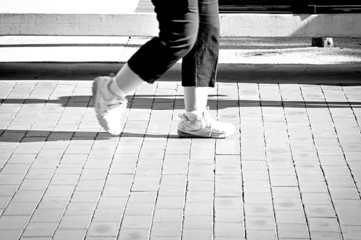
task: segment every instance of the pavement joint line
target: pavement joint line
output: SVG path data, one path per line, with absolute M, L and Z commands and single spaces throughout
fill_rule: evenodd
M 338 214 L 336 210 L 335 204 L 332 198 L 330 198 L 330 199 L 334 213 L 335 213 L 337 224 L 338 222 L 338 230 L 340 231 L 341 235 L 341 239 L 343 240 L 344 238 L 342 231 L 341 224 Z M 331 196 L 330 188 L 326 178 L 325 172 L 320 161 L 320 157 L 318 152 L 316 151 L 317 156 L 318 160 L 319 166 L 323 175 L 323 177 L 325 180 L 326 187 L 328 192 L 328 195 Z M 315 137 L 312 130 L 312 127 L 310 118 L 308 117 L 309 124 L 312 135 L 312 137 L 313 143 L 316 149 L 317 149 L 315 141 Z M 323 95 L 323 100 L 326 100 L 323 92 L 321 86 L 318 86 Z M 301 94 L 304 99 L 304 95 L 301 87 Z M 330 114 L 330 115 L 332 119 L 332 115 L 329 109 L 330 108 L 327 108 Z M 333 124 L 334 131 L 336 131 L 335 127 Z M 306 106 L 305 110 L 308 111 Z M 311 237 L 311 233 L 310 231 L 310 235 Z
M 274 217 L 275 223 L 275 230 L 276 238 L 279 239 L 279 231 L 277 221 L 275 205 L 274 200 L 274 194 L 272 188 L 272 184 L 271 184 L 270 185 L 270 193 L 272 201 L 273 219 Z M 265 153 L 264 153 L 267 160 L 267 144 L 265 126 L 265 121 L 263 109 L 262 105 L 261 104 L 260 109 L 262 116 L 261 120 L 262 122 L 263 133 L 264 139 Z M 268 181 L 271 183 L 271 180 L 270 167 L 268 162 L 266 161 L 267 170 L 268 176 Z M 258 90 L 259 94 L 258 97 L 261 101 L 262 98 L 260 84 L 258 84 Z
M 292 161 L 292 163 L 294 167 L 295 174 L 297 181 L 298 185 L 297 188 L 299 192 L 299 196 L 301 200 L 301 202 L 303 202 L 302 192 L 300 188 L 300 184 L 299 177 L 297 173 L 297 169 L 295 167 L 295 161 L 293 155 L 291 144 L 289 129 L 288 122 L 285 110 L 285 107 L 283 103 L 282 106 L 285 121 L 286 125 L 286 129 L 288 137 L 288 146 L 290 150 Z M 305 216 L 305 221 L 307 228 L 308 237 L 312 236 L 311 235 L 310 227 L 309 224 L 308 220 L 306 216 L 307 216 L 304 203 L 303 205 L 302 203 L 303 215 Z M 278 85 L 278 86 L 280 93 L 282 104 L 284 101 L 284 100 L 282 96 L 282 91 L 279 84 Z M 301 93 L 301 89 L 299 87 L 299 89 Z
M 26 230 L 26 228 L 31 222 L 31 220 L 33 216 L 34 212 L 33 212 L 29 218 L 26 224 L 26 225 L 22 231 L 20 235 L 20 237 L 21 235 L 22 237 Z M 36 211 L 36 209 L 38 209 L 39 204 L 40 206 L 41 201 L 45 195 L 48 188 L 49 188 L 49 184 L 44 191 L 41 197 L 41 199 L 37 205 L 34 211 Z M 53 172 L 51 179 L 49 179 L 49 183 L 50 183 L 53 178 L 54 178 L 56 170 L 55 172 L 54 170 L 54 174 Z M 22 140 L 21 139 L 20 144 L 22 141 L 26 136 L 26 134 L 24 134 L 24 136 Z M 45 145 L 45 142 L 44 142 L 41 148 Z M 28 170 L 28 172 L 31 167 L 32 166 L 29 166 Z M 23 183 L 25 181 L 25 177 L 24 179 Z M 21 185 L 20 183 L 19 187 L 19 189 Z M 36 87 L 34 85 L 34 88 L 32 90 Z M 30 92 L 29 94 L 26 96 L 29 96 Z M 16 117 L 15 115 L 14 118 Z
M 361 200 L 361 189 L 359 189 L 356 183 L 357 182 L 353 173 L 352 172 L 350 165 L 349 165 L 346 160 L 345 162 L 348 168 L 352 178 L 354 182 L 354 185 L 359 195 L 359 196 Z M 361 127 L 360 123 L 359 123 L 357 118 L 353 107 L 351 105 L 350 108 L 353 114 L 354 119 L 357 124 L 359 132 L 360 136 L 361 134 Z M 343 154 L 345 160 L 346 158 L 345 152 L 339 139 L 339 135 L 337 129 L 335 128 L 336 133 L 338 137 L 337 139 L 340 146 L 343 151 Z M 341 89 L 344 95 L 348 102 L 349 104 L 350 102 L 348 98 L 347 95 L 344 91 L 344 87 L 341 86 Z M 334 121 L 333 117 L 332 120 Z

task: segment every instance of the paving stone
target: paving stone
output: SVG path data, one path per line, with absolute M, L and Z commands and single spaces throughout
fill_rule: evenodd
M 81 181 L 78 181 L 78 183 L 76 187 L 76 191 L 101 191 L 103 189 L 104 185 L 104 181 L 102 180 L 85 180 Z
M 270 193 L 256 192 L 247 192 L 244 197 L 245 199 L 245 203 L 248 204 L 272 204 L 271 194 Z
M 217 211 L 218 207 L 220 209 L 243 209 L 243 200 L 241 197 L 235 196 L 237 197 L 216 197 L 215 200 L 215 208 Z
M 132 191 L 156 191 L 159 187 L 159 183 L 160 181 L 159 176 L 145 176 L 147 177 L 141 176 L 143 177 L 139 177 L 134 180 L 134 184 L 132 186 Z
M 0 209 L 5 209 L 7 205 L 8 205 L 12 198 L 10 197 L 0 197 Z
M 149 230 L 139 229 L 121 229 L 118 236 L 118 240 L 131 240 L 136 239 L 143 240 L 149 239 Z M 164 238 L 169 239 L 171 239 L 172 238 L 166 237 Z M 152 239 L 155 239 L 153 236 Z M 99 239 L 98 237 L 95 239 Z
M 311 239 L 322 240 L 337 240 L 342 239 L 342 237 L 341 233 L 337 232 L 311 232 Z M 347 239 L 346 237 L 345 239 Z
M 8 163 L 10 164 L 6 164 L 4 168 L 2 169 L 2 173 L 5 174 L 25 174 L 28 170 L 30 166 L 30 164 L 29 163 L 25 164 L 12 164 Z
M 244 235 L 244 227 L 243 223 L 217 223 L 216 221 L 214 229 L 215 239 L 233 238 L 238 239 L 242 239 Z
M 59 227 L 59 229 L 65 229 L 80 230 L 84 229 L 84 230 L 88 229 L 91 219 L 91 215 L 64 215 L 60 222 Z
M 342 232 L 344 237 L 344 239 L 351 240 L 355 240 L 360 238 L 361 230 L 361 226 L 359 225 L 355 226 L 341 225 Z
M 225 223 L 240 223 L 244 222 L 244 217 L 243 210 L 241 209 L 232 209 L 220 208 L 215 210 L 215 220 L 216 222 Z
M 92 221 L 95 222 L 100 222 L 104 223 L 109 222 L 120 222 L 123 216 L 124 209 L 119 209 L 111 208 L 107 209 L 99 208 L 95 210 L 94 215 Z
M 97 202 L 99 198 L 101 193 L 97 191 L 74 191 L 71 201 L 71 202 L 75 202 L 82 203 L 82 202 L 95 203 Z
M 62 209 L 55 209 L 43 208 L 39 208 L 41 209 L 36 209 L 33 215 L 32 214 L 31 222 L 41 222 L 56 223 L 60 222 L 60 221 L 63 216 L 64 210 Z
M 96 207 L 97 206 L 93 203 L 69 203 L 66 210 L 65 214 L 74 215 L 88 215 L 93 213 Z
M 194 229 L 198 230 L 202 229 L 204 230 L 208 230 L 212 231 L 213 229 L 213 216 L 193 216 L 189 215 L 184 218 L 184 224 L 183 228 L 186 229 Z
M 163 196 L 163 197 L 158 198 L 157 203 L 157 208 L 173 208 L 171 209 L 178 208 L 183 208 L 184 206 L 185 201 L 184 197 L 167 197 Z
M 271 194 L 271 189 L 270 182 L 268 181 L 247 181 L 249 182 L 244 182 L 244 190 L 245 194 L 252 193 L 268 193 L 270 196 Z
M 50 209 L 65 209 L 68 204 L 70 197 L 66 196 L 60 196 L 62 197 L 56 196 L 45 196 L 41 201 L 38 207 L 39 210 L 39 208 Z
M 35 209 L 37 205 L 37 203 L 22 203 L 10 202 L 3 214 L 3 215 L 16 216 L 31 216 Z
M 294 210 L 289 211 L 285 210 L 286 211 L 277 211 L 275 212 L 276 216 L 276 220 L 278 224 L 285 223 L 297 223 L 299 224 L 306 223 L 306 219 L 304 211 L 292 211 Z
M 130 204 L 133 203 L 155 203 L 157 196 L 157 192 L 132 192 L 130 196 L 129 197 L 128 201 Z
M 1 216 L 0 221 L 0 230 L 13 230 L 24 229 L 30 217 L 31 216 Z
M 213 202 L 213 198 L 214 194 L 211 192 L 203 192 L 191 191 L 187 191 L 186 200 L 187 203 L 199 203 L 212 204 Z
M 242 197 L 243 193 L 242 192 L 242 186 L 241 182 L 242 182 L 241 176 L 233 175 L 217 175 L 215 180 L 216 182 L 215 195 L 218 197 L 222 196 L 225 197 Z
M 3 184 L 20 185 L 23 180 L 25 176 L 24 174 L 1 174 L 0 177 L 0 183 Z
M 116 240 L 119 238 L 112 236 L 114 237 L 102 236 L 95 236 L 97 237 L 93 236 L 86 236 L 85 239 L 88 240 Z
M 20 237 L 22 233 L 22 229 L 0 229 L 0 239 L 13 240 L 18 240 Z
M 274 199 L 275 198 L 298 198 L 300 197 L 300 193 L 298 187 L 272 187 L 272 191 Z
M 55 174 L 52 179 L 50 183 L 50 184 L 55 185 L 67 185 L 74 186 L 78 183 L 79 177 L 80 176 L 74 175 L 69 175 Z
M 244 208 L 245 210 L 245 214 L 248 218 L 248 216 L 263 217 L 273 217 L 274 215 L 273 205 L 269 204 L 245 204 Z
M 106 236 L 117 236 L 119 225 L 118 223 L 91 223 L 91 224 L 87 233 L 87 236 L 93 236 L 97 237 Z
M 186 240 L 186 239 L 190 240 L 195 239 L 203 240 L 212 239 L 213 233 L 213 231 L 209 230 L 190 229 L 189 229 L 184 229 L 183 233 L 182 238 Z
M 26 228 L 23 234 L 23 237 L 51 237 L 53 236 L 55 232 L 57 227 L 57 223 L 29 223 Z
M 226 139 L 222 140 L 217 140 L 216 147 L 216 154 L 226 154 L 226 155 L 230 154 L 234 155 L 235 154 L 239 154 L 240 148 L 239 142 L 235 140 L 229 140 Z
M 277 239 L 277 235 L 275 231 L 262 231 L 254 230 L 251 230 L 247 231 L 247 239 L 252 240 L 261 240 L 266 239 L 273 240 Z
M 304 193 L 326 193 L 328 192 L 327 187 L 325 183 L 326 182 L 315 182 L 311 181 L 313 182 L 303 182 L 299 184 L 302 195 Z
M 349 176 L 345 175 L 340 175 L 342 176 L 326 176 L 326 180 L 330 187 L 354 187 L 355 184 L 354 181 L 353 177 L 350 175 Z
M 185 215 L 194 215 L 199 216 L 208 215 L 212 216 L 213 214 L 214 209 L 213 208 L 213 204 L 195 203 L 186 203 L 185 208 Z
M 311 233 L 314 232 L 339 232 L 341 231 L 338 223 L 337 222 L 336 218 L 308 218 L 310 231 Z
M 182 222 L 183 220 L 183 209 L 156 209 L 156 211 L 154 213 L 154 217 L 153 221 L 156 222 Z
M 305 210 L 307 217 L 323 217 L 327 218 L 327 217 L 331 218 L 335 217 L 335 212 L 333 207 L 331 204 L 325 205 L 319 205 L 315 204 L 309 205 L 306 204 L 305 206 Z
M 68 186 L 60 185 L 62 186 L 54 185 L 49 186 L 45 185 L 48 183 L 45 181 L 35 181 L 34 179 L 35 185 L 36 183 L 35 190 L 36 190 L 38 184 L 40 185 L 39 188 L 48 187 L 46 191 L 44 196 L 47 197 L 67 197 L 72 195 L 75 186 L 71 185 L 72 186 Z
M 10 201 L 13 203 L 39 203 L 44 193 L 43 191 L 17 191 L 12 200 Z
M 154 208 L 154 204 L 152 203 L 139 203 L 135 204 L 128 204 L 126 207 L 125 212 L 125 216 L 149 216 L 153 215 Z
M 104 197 L 101 197 L 97 206 L 97 209 L 122 209 L 125 207 L 127 199 L 123 197 L 108 197 L 102 196 Z
M 246 216 L 245 220 L 247 228 L 247 229 L 252 230 L 274 230 L 276 227 L 275 219 L 272 215 L 272 217 L 260 217 Z
M 61 230 L 57 230 L 53 238 L 55 240 L 64 240 L 62 239 L 74 240 L 83 239 L 86 233 L 86 231 L 84 230 L 77 230 L 59 229 Z
M 183 197 L 184 199 L 186 192 L 186 186 L 161 186 L 159 189 L 159 196 L 160 198 L 165 197 Z
M 114 198 L 118 197 L 124 199 L 122 198 L 128 197 L 131 191 L 131 186 L 123 185 L 114 185 L 107 184 L 109 185 L 105 185 L 102 193 L 103 197 L 110 198 Z
M 252 170 L 244 171 L 243 173 L 243 177 L 244 181 L 269 181 L 268 170 L 266 169 L 262 170 Z
M 359 225 L 359 224 L 361 220 L 361 202 L 358 200 L 336 200 L 334 203 L 335 209 L 340 221 L 341 225 Z
M 150 229 L 152 224 L 152 220 L 151 216 L 125 216 L 122 222 L 121 228 L 124 229 Z
M 312 193 L 302 193 L 302 200 L 304 204 L 308 204 L 309 205 L 314 204 L 318 205 L 319 204 L 323 204 L 328 205 L 326 204 L 331 204 L 331 198 L 329 194 L 327 193 L 314 193 L 310 192 Z
M 180 237 L 181 235 L 181 223 L 173 222 L 169 223 L 157 222 L 153 224 L 151 234 L 151 238 L 154 237 Z
M 280 239 L 307 239 L 309 238 L 309 234 L 308 229 L 306 223 L 281 223 L 277 225 L 278 229 L 278 235 Z
M 281 187 L 298 186 L 298 182 L 296 176 L 272 176 L 271 174 L 271 183 L 272 187 Z

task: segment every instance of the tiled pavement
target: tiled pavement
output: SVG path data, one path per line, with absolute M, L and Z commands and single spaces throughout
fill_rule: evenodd
M 178 115 L 183 109 L 182 89 L 176 81 L 161 81 L 153 85 L 142 85 L 131 98 L 127 113 L 124 117 L 125 129 L 120 137 L 112 137 L 100 129 L 93 111 L 90 93 L 92 81 L 13 81 L 0 81 L 0 171 L 0 240 L 24 239 L 86 240 L 136 239 L 167 240 L 179 239 L 190 240 L 220 240 L 243 239 L 252 240 L 297 239 L 354 240 L 361 239 L 361 125 L 361 85 L 283 83 L 219 82 L 216 89 L 212 90 L 209 104 L 213 117 L 236 124 L 241 130 L 230 139 L 179 139 L 176 135 Z

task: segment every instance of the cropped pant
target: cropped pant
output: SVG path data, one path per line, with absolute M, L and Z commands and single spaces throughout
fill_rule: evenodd
M 218 0 L 152 0 L 159 24 L 159 36 L 153 38 L 142 46 L 128 61 L 128 66 L 139 76 L 148 83 L 152 83 L 175 64 L 178 60 L 182 59 L 182 86 L 189 87 L 214 87 L 215 83 L 217 69 L 219 50 L 219 25 Z

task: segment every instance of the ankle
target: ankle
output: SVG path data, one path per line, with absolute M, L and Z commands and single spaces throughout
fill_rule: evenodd
M 113 95 L 113 98 L 119 97 L 121 98 L 125 98 L 127 94 L 119 88 L 119 87 L 115 79 L 116 78 L 112 78 L 112 79 L 109 83 L 107 88 L 109 92 Z
M 196 119 L 201 119 L 203 115 L 203 111 L 197 110 L 195 111 L 185 111 L 185 114 L 187 118 L 191 121 L 198 120 Z

